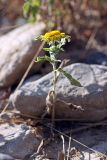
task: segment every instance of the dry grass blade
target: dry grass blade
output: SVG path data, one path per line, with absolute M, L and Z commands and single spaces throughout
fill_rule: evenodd
M 78 128 L 71 131 L 72 130 L 69 131 L 64 132 L 67 134 L 71 134 L 72 133 L 73 134 L 84 130 L 96 127 L 102 125 L 104 125 L 104 123 L 107 123 L 107 120 L 105 120 L 103 121 L 91 124 L 86 125 L 88 126 L 83 126 Z
M 44 147 L 50 143 L 51 139 L 50 138 L 48 139 L 42 139 L 39 146 L 38 147 L 36 154 L 39 154 L 40 152 L 43 148 Z
M 38 146 L 36 154 L 39 154 L 41 150 L 44 145 L 44 140 L 41 140 L 40 145 Z
M 43 47 L 45 44 L 45 42 L 42 42 L 42 43 L 35 54 L 30 64 L 22 78 L 20 82 L 15 91 L 19 89 L 23 83 L 28 74 L 32 67 L 35 62 L 35 60 L 41 51 Z
M 62 134 L 61 137 L 63 144 L 63 152 L 65 156 L 65 143 L 64 136 Z M 65 158 L 63 159 L 65 160 Z
M 68 151 L 67 156 L 67 160 L 69 160 L 70 154 L 71 142 L 71 135 L 69 138 L 69 144 L 68 149 L 67 153 Z
M 63 151 L 62 151 L 58 153 L 58 159 L 56 160 L 65 160 L 65 153 L 64 155 Z
M 99 27 L 95 29 L 92 33 L 90 37 L 87 42 L 86 46 L 85 47 L 85 51 L 82 56 L 81 59 L 85 59 L 84 58 L 87 53 L 87 52 L 93 43 L 94 37 L 95 39 L 96 34 L 98 31 Z

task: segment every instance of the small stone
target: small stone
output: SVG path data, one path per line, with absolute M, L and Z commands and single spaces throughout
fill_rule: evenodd
M 27 156 L 31 155 L 37 148 L 40 142 L 39 141 L 36 137 L 34 133 L 32 133 L 31 128 L 32 127 L 29 127 L 23 124 L 17 125 L 10 125 L 6 123 L 0 126 L 0 153 L 6 154 L 11 156 L 17 159 L 23 159 Z

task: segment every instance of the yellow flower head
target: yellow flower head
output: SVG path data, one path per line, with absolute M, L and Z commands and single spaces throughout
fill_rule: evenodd
M 44 40 L 48 42 L 57 40 L 61 40 L 60 39 L 65 37 L 65 33 L 63 33 L 58 30 L 53 30 L 55 31 L 48 32 L 41 36 L 41 39 Z

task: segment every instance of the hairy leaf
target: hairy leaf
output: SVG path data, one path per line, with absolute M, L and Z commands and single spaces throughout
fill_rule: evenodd
M 82 87 L 79 81 L 74 78 L 68 73 L 60 68 L 59 71 L 63 73 L 66 78 L 70 81 L 71 85 L 76 85 L 74 86 Z
M 36 62 L 42 62 L 47 61 L 51 63 L 52 62 L 50 58 L 51 57 L 49 57 L 45 55 L 46 56 L 38 57 L 37 58 Z
M 50 52 L 50 48 L 43 48 L 44 51 Z

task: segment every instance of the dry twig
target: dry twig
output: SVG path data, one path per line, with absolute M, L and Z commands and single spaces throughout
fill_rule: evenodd
M 70 154 L 71 142 L 71 136 L 70 134 L 69 140 L 69 144 L 67 154 L 67 160 L 69 160 Z

